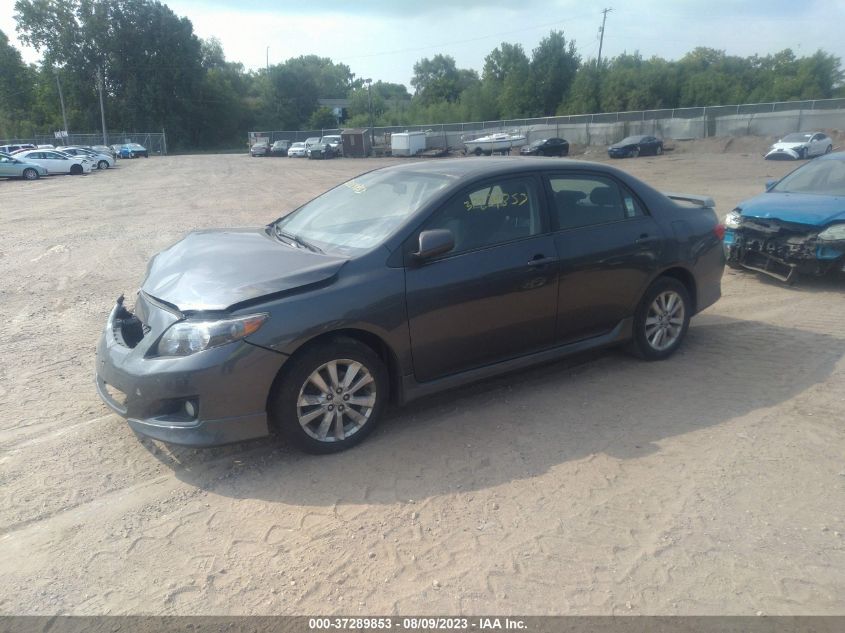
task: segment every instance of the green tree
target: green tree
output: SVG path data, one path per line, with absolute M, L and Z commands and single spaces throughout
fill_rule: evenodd
M 425 58 L 417 62 L 413 67 L 414 75 L 411 82 L 416 92 L 415 96 L 423 106 L 445 101 L 453 103 L 457 101 L 462 91 L 478 81 L 477 73 L 469 69 L 457 69 L 455 60 L 451 56 L 439 54 L 430 59 Z
M 331 109 L 325 106 L 320 106 L 310 115 L 308 122 L 308 127 L 313 130 L 322 129 L 334 129 L 338 126 L 338 122 Z
M 203 67 L 201 46 L 189 20 L 176 16 L 166 5 L 148 0 L 17 0 L 15 5 L 18 27 L 22 40 L 43 53 L 45 67 L 60 67 L 67 86 L 66 95 L 71 116 L 76 123 L 92 130 L 99 127 L 99 105 L 97 95 L 97 76 L 101 73 L 105 88 L 107 116 L 112 127 L 141 131 L 167 129 L 173 145 L 197 145 L 205 135 L 198 114 L 204 103 L 202 92 Z
M 0 138 L 10 138 L 18 135 L 31 123 L 31 110 L 34 98 L 34 88 L 35 72 L 23 62 L 19 51 L 9 44 L 8 37 L 0 30 Z
M 574 41 L 570 40 L 568 46 L 562 31 L 551 31 L 532 52 L 532 58 L 530 64 L 530 71 L 532 90 L 541 115 L 551 115 L 555 113 L 558 107 L 566 98 L 575 79 L 581 60 L 576 50 Z

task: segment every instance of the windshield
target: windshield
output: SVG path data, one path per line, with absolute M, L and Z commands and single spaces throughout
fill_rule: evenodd
M 320 139 L 319 137 L 312 137 L 307 139 L 306 138 L 305 144 L 308 145 L 319 143 Z
M 770 190 L 783 193 L 800 193 L 839 196 L 845 196 L 845 160 L 815 160 L 789 174 Z
M 326 143 L 339 143 L 342 139 L 338 136 L 326 136 L 321 139 L 321 142 Z
M 322 251 L 343 254 L 351 254 L 370 249 L 380 244 L 406 219 L 452 181 L 450 176 L 407 172 L 388 172 L 378 171 L 362 175 L 327 192 L 275 223 L 276 232 L 280 231 L 316 246 Z
M 296 142 L 291 145 L 291 149 L 299 149 L 304 147 L 306 143 L 302 142 Z
M 542 140 L 538 140 L 531 143 L 531 147 L 538 147 L 546 143 L 546 139 L 540 139 Z
M 641 142 L 644 137 L 640 136 L 631 136 L 625 138 L 617 144 L 620 144 L 618 145 L 635 144 Z
M 804 142 L 810 140 L 812 135 L 808 133 L 794 133 L 786 135 L 782 138 L 782 142 Z

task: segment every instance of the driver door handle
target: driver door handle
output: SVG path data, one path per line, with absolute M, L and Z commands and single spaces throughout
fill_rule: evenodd
M 536 256 L 528 262 L 528 267 L 534 268 L 541 267 L 558 261 L 558 257 L 546 257 L 541 254 Z

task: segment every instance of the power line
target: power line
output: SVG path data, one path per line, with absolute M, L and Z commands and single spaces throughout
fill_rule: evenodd
M 491 38 L 553 26 L 575 21 L 582 18 L 589 17 L 592 13 L 587 14 L 583 14 L 562 20 L 529 26 L 513 30 L 491 33 L 477 37 L 440 43 L 426 46 L 384 51 L 362 55 L 352 56 L 344 56 L 344 60 L 369 58 L 407 52 L 414 52 L 439 48 L 446 46 L 475 42 Z

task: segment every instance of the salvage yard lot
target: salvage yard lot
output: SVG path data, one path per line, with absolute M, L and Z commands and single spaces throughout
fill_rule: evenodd
M 308 457 L 270 440 L 208 450 L 169 447 L 138 438 L 98 401 L 93 382 L 95 344 L 114 300 L 123 291 L 131 298 L 151 256 L 192 229 L 264 224 L 344 179 L 398 159 L 313 161 L 214 155 L 121 160 L 116 169 L 81 177 L 57 176 L 34 182 L 0 180 L 0 614 L 268 614 L 272 613 L 419 614 L 843 614 L 845 600 L 845 279 L 803 280 L 791 288 L 751 274 L 726 271 L 721 302 L 695 318 L 681 352 L 663 363 L 644 363 L 615 350 L 531 369 L 416 402 L 392 413 L 371 439 L 352 451 L 328 457 Z M 793 166 L 746 154 L 688 153 L 614 163 L 663 190 L 713 195 L 721 216 Z

